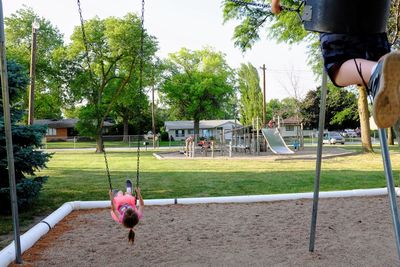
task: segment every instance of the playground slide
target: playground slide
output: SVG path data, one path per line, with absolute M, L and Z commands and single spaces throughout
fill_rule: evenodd
M 288 148 L 281 135 L 277 128 L 264 128 L 263 127 L 262 132 L 272 152 L 276 154 L 293 154 L 294 152 Z

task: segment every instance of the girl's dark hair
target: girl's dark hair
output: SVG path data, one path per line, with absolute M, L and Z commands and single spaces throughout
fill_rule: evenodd
M 129 242 L 132 246 L 134 243 L 135 235 L 135 231 L 134 233 L 133 229 L 131 229 L 129 230 L 128 239 L 128 244 Z
M 132 228 L 136 225 L 137 225 L 139 221 L 138 214 L 131 208 L 130 208 L 125 211 L 124 217 L 122 222 L 125 227 L 130 228 L 128 236 L 128 242 L 133 245 L 135 237 L 135 233 Z

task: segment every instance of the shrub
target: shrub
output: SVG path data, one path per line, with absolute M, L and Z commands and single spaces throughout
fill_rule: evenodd
M 168 132 L 161 132 L 160 137 L 162 142 L 163 141 L 169 141 L 169 136 Z
M 46 176 L 39 177 L 35 177 L 34 179 L 29 179 L 23 178 L 16 186 L 17 198 L 19 211 L 24 211 L 32 206 L 40 191 L 42 189 L 43 183 L 47 181 L 48 177 Z M 11 209 L 10 188 L 8 187 L 4 188 L 0 188 L 0 203 L 2 203 L 0 210 L 0 214 L 6 215 L 11 213 Z
M 42 145 L 43 136 L 46 134 L 46 127 L 34 125 L 27 126 L 22 123 L 21 119 L 23 114 L 23 110 L 19 105 L 29 80 L 21 66 L 13 62 L 9 62 L 8 66 L 9 76 L 9 87 L 12 137 L 15 173 L 15 181 L 17 185 L 18 207 L 23 210 L 26 207 L 31 205 L 38 195 L 43 183 L 48 179 L 45 177 L 35 177 L 35 172 L 46 167 L 46 164 L 52 155 L 36 149 Z M 3 106 L 1 97 L 0 106 L 0 200 L 0 213 L 5 213 L 9 212 L 10 207 L 8 163 L 4 125 Z M 33 179 L 27 179 L 26 176 L 31 176 Z

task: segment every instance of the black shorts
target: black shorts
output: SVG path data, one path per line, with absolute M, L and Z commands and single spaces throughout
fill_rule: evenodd
M 320 38 L 321 50 L 325 68 L 331 80 L 336 86 L 340 87 L 333 82 L 333 78 L 342 64 L 348 60 L 358 58 L 370 60 L 374 61 L 378 61 L 380 57 L 390 52 L 391 45 L 389 44 L 386 33 L 382 33 L 358 35 L 327 33 L 321 33 Z

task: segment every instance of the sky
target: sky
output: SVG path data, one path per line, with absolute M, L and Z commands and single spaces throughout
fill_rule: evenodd
M 252 49 L 244 53 L 234 47 L 232 39 L 234 28 L 238 22 L 233 21 L 223 24 L 221 0 L 145 0 L 145 15 L 144 24 L 149 33 L 157 38 L 159 43 L 159 50 L 157 55 L 164 59 L 168 54 L 177 52 L 183 47 L 193 50 L 201 49 L 206 46 L 210 46 L 226 55 L 227 62 L 233 68 L 238 68 L 243 63 L 250 63 L 259 70 L 260 82 L 262 87 L 262 67 L 264 63 L 266 67 L 266 97 L 267 101 L 273 98 L 282 99 L 286 97 L 294 97 L 293 80 L 297 82 L 298 89 L 301 98 L 308 90 L 316 88 L 317 84 L 310 69 L 306 64 L 306 44 L 288 46 L 284 44 L 278 44 L 272 40 L 268 40 L 264 34 Z M 64 38 L 67 43 L 74 27 L 80 25 L 77 0 L 4 0 L 3 5 L 3 11 L 5 18 L 24 6 L 33 8 L 36 14 L 47 19 L 64 34 Z M 80 0 L 83 17 L 86 21 L 96 16 L 103 18 L 112 16 L 121 17 L 129 12 L 133 12 L 140 15 L 141 9 L 141 0 Z

